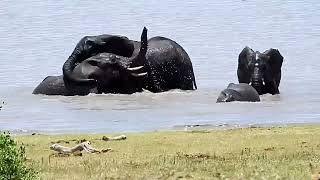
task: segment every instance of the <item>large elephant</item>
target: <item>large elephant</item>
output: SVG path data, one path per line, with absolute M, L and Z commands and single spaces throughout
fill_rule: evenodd
M 63 68 L 64 76 L 46 78 L 34 91 L 35 94 L 52 94 L 50 89 L 54 89 L 54 83 L 59 82 L 57 87 L 63 87 L 61 95 L 84 95 L 90 93 L 120 93 L 129 94 L 147 89 L 153 92 L 160 92 L 172 89 L 178 89 L 189 90 L 196 89 L 196 84 L 191 61 L 189 57 L 182 47 L 175 42 L 167 38 L 161 37 L 154 37 L 147 41 L 147 29 L 144 28 L 141 38 L 141 42 L 129 40 L 123 44 L 127 47 L 131 47 L 123 50 L 131 52 L 114 53 L 110 53 L 97 50 L 91 50 L 90 57 L 83 60 L 79 59 L 75 60 L 71 57 L 82 57 L 87 48 L 98 47 L 101 45 L 88 46 L 87 43 L 93 41 L 80 41 L 77 46 L 80 44 L 81 48 L 77 47 L 65 64 Z M 38 88 L 40 86 L 49 88 Z M 118 36 L 119 38 L 126 39 L 122 37 Z
M 260 98 L 258 92 L 253 87 L 248 84 L 244 83 L 234 84 L 235 83 L 230 83 L 227 88 L 222 91 L 217 99 L 217 103 L 224 102 L 241 101 L 256 102 L 260 101 Z
M 279 86 L 281 78 L 281 69 L 283 61 L 283 57 L 277 49 L 270 49 L 262 53 L 258 51 L 254 52 L 251 48 L 245 47 L 239 55 L 238 60 L 238 67 L 237 71 L 238 79 L 239 83 L 245 83 L 249 84 L 255 88 L 259 94 L 259 95 L 268 93 L 273 94 L 279 94 Z

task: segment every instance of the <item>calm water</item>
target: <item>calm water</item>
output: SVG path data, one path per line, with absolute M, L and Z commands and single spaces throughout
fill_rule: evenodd
M 149 131 L 167 129 L 172 129 L 186 125 L 241 126 L 254 124 L 318 123 L 320 115 L 320 49 L 320 1 L 316 0 L 303 1 L 293 0 L 288 1 L 276 0 L 261 1 L 251 0 L 232 0 L 212 1 L 196 0 L 175 2 L 167 0 L 136 0 L 129 3 L 122 1 L 86 1 L 76 2 L 66 1 L 62 2 L 33 0 L 28 2 L 1 0 L 0 8 L 0 100 L 5 102 L 0 113 L 0 130 L 27 131 L 38 131 L 50 133 L 107 132 Z M 192 92 L 174 91 L 156 94 L 146 92 L 129 95 L 92 95 L 84 97 L 70 97 L 31 95 L 32 90 L 48 75 L 60 75 L 62 66 L 80 38 L 86 35 L 111 34 L 125 35 L 138 41 L 143 25 L 149 29 L 149 37 L 160 35 L 171 38 L 183 46 L 192 60 L 199 90 Z M 227 86 L 229 82 L 237 82 L 236 70 L 238 53 L 247 45 L 256 50 L 263 51 L 272 48 L 278 48 L 285 58 L 282 69 L 283 77 L 280 86 L 281 96 L 264 95 L 260 103 L 239 103 L 215 104 L 218 93 Z

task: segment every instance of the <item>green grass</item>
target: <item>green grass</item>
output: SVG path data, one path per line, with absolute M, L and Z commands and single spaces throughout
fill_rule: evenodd
M 320 165 L 320 126 L 301 126 L 299 127 L 273 128 L 253 128 L 206 132 L 161 132 L 126 134 L 129 139 L 122 141 L 112 141 L 107 142 L 100 140 L 102 135 L 54 135 L 17 136 L 16 140 L 25 145 L 27 156 L 31 162 L 36 163 L 42 179 L 121 179 L 175 179 L 179 178 L 188 179 L 311 179 L 310 162 L 316 170 Z M 90 140 L 94 148 L 112 148 L 111 152 L 96 154 L 85 154 L 81 156 L 59 157 L 49 157 L 53 152 L 49 148 L 52 141 L 62 140 L 83 139 Z M 70 147 L 76 144 L 73 140 L 68 144 L 62 144 Z

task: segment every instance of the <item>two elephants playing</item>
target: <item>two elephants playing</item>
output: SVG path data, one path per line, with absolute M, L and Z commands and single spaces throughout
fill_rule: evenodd
M 147 39 L 147 29 L 144 28 L 141 35 L 141 41 L 130 40 L 125 36 L 111 35 L 87 36 L 81 39 L 71 55 L 63 65 L 63 75 L 59 76 L 49 76 L 43 80 L 33 92 L 35 94 L 58 95 L 86 95 L 90 93 L 116 93 L 129 94 L 147 89 L 152 92 L 160 92 L 172 89 L 192 90 L 197 88 L 191 60 L 185 50 L 177 43 L 167 38 L 159 36 Z
M 90 93 L 114 93 L 129 94 L 142 91 L 145 89 L 154 92 L 162 92 L 172 89 L 193 90 L 197 89 L 192 63 L 187 53 L 179 44 L 172 40 L 167 38 L 158 36 L 148 39 L 147 34 L 147 30 L 145 27 L 142 32 L 140 41 L 131 40 L 124 36 L 112 35 L 87 36 L 81 39 L 68 59 L 63 66 L 63 75 L 57 76 L 48 76 L 34 89 L 33 94 L 59 95 L 86 95 Z M 263 53 L 255 52 L 248 47 L 245 47 L 239 56 L 237 75 L 240 83 L 246 83 L 251 85 L 260 94 L 268 93 L 275 94 L 279 93 L 279 85 L 281 77 L 281 67 L 283 58 L 277 49 L 271 49 Z

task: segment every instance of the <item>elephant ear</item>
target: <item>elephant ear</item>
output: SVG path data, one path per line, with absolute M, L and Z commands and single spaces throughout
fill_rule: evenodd
M 250 75 L 248 65 L 249 64 L 251 55 L 255 53 L 254 52 L 250 47 L 246 46 L 241 52 L 238 57 L 238 67 L 237 71 L 238 79 L 239 83 L 249 83 L 250 81 Z
M 272 48 L 264 52 L 269 58 L 268 60 L 269 60 L 270 65 L 272 73 L 273 74 L 277 84 L 277 86 L 279 86 L 281 78 L 281 69 L 284 57 L 283 59 L 283 57 L 277 49 L 272 49 Z

